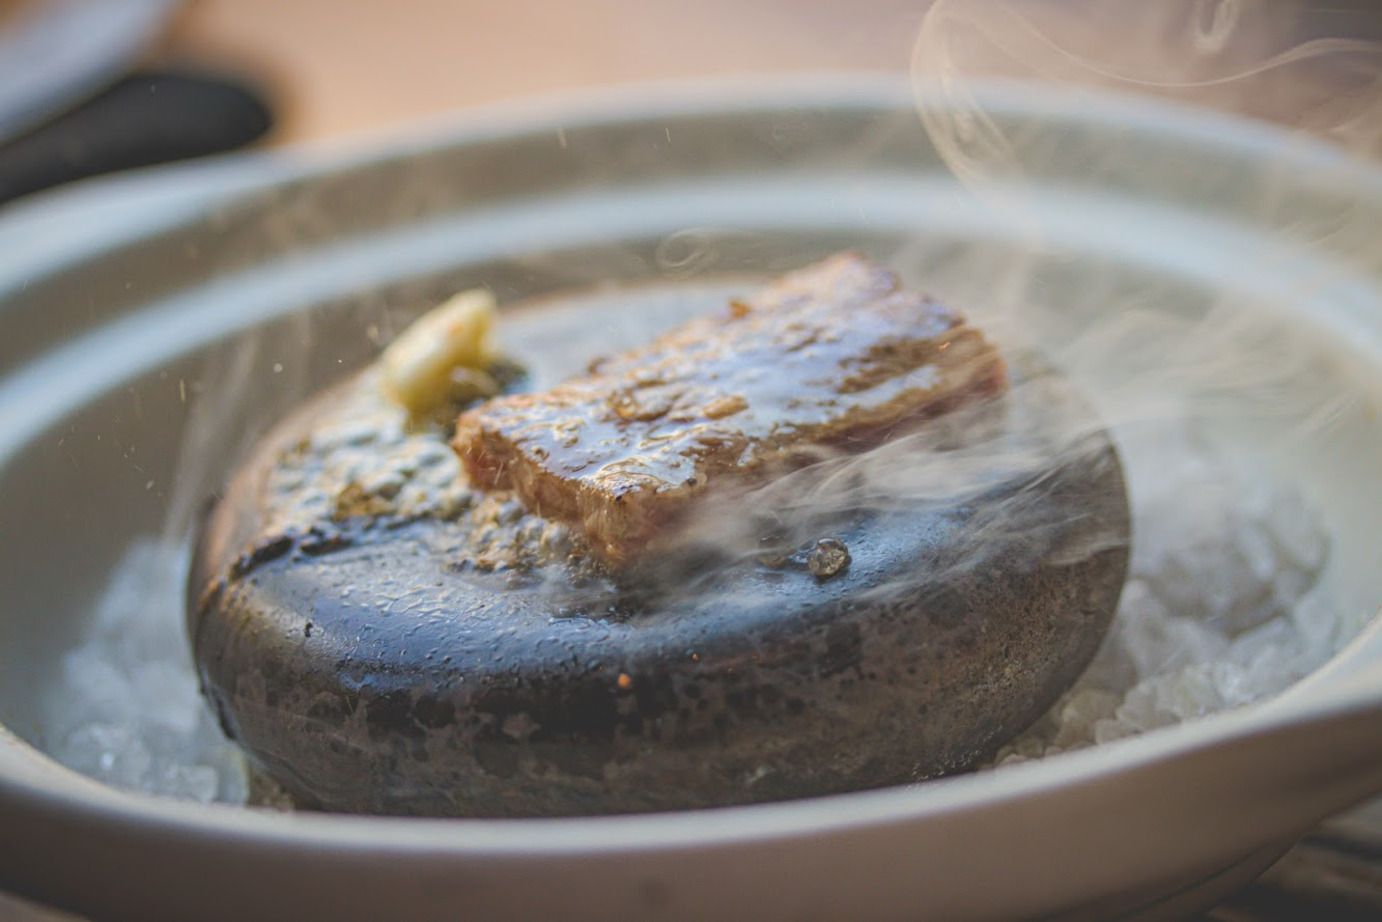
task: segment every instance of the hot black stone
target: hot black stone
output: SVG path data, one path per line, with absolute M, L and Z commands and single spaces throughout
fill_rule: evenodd
M 956 502 L 873 503 L 771 538 L 773 546 L 809 548 L 824 534 L 848 548 L 851 564 L 823 580 L 804 565 L 764 566 L 756 535 L 741 558 L 718 561 L 704 551 L 612 582 L 555 559 L 508 571 L 455 563 L 471 519 L 434 515 L 346 518 L 265 541 L 275 502 L 258 475 L 238 477 L 204 524 L 189 589 L 190 634 L 205 687 L 227 731 L 267 773 L 304 804 L 339 811 L 450 816 L 546 816 L 684 809 L 802 797 L 911 782 L 966 769 L 1028 726 L 1074 681 L 1097 649 L 1116 605 L 1128 562 L 1128 509 L 1120 465 L 1107 434 L 1096 431 L 1039 473 L 1014 474 Z M 296 444 L 340 394 L 328 394 L 285 424 L 283 444 Z M 282 456 L 264 447 L 241 474 L 261 475 Z

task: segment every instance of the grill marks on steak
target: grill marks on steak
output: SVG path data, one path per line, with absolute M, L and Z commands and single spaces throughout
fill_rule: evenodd
M 709 492 L 750 485 L 790 465 L 794 456 L 815 445 L 867 449 L 909 424 L 1000 393 L 1006 388 L 1005 366 L 996 349 L 958 315 L 925 296 L 901 291 L 895 275 L 857 254 L 845 253 L 785 276 L 753 296 L 669 332 L 645 346 L 592 363 L 587 374 L 542 393 L 497 398 L 460 416 L 453 445 L 473 482 L 479 487 L 512 489 L 536 513 L 582 529 L 595 555 L 613 566 L 625 565 L 666 538 L 689 503 Z

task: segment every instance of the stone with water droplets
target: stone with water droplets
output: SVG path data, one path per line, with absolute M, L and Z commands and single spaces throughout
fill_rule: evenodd
M 1092 656 L 1123 582 L 1126 563 L 1126 502 L 1119 465 L 1106 438 L 1098 437 L 1045 473 L 1038 503 L 1009 502 L 1029 481 L 1009 474 L 985 484 L 985 503 L 873 504 L 831 518 L 796 522 L 778 541 L 791 560 L 777 570 L 714 546 L 674 559 L 659 554 L 655 570 L 611 575 L 582 552 L 582 537 L 490 492 L 450 517 L 424 512 L 385 528 L 365 528 L 349 552 L 325 558 L 286 555 L 233 578 L 225 591 L 189 613 L 209 690 L 247 750 L 262 754 L 301 801 L 341 811 L 482 816 L 528 816 L 679 809 L 791 798 L 900 783 L 955 770 L 1037 718 Z M 307 507 L 293 497 L 268 493 L 228 497 L 213 515 L 202 547 L 226 545 L 218 535 L 253 533 Z M 371 384 L 367 375 L 310 403 L 288 427 L 360 418 Z M 1087 413 L 1069 385 L 1054 384 L 1027 408 Z M 375 446 L 388 456 L 434 434 L 420 431 Z M 209 555 L 195 565 L 193 583 L 215 578 L 225 564 Z M 292 460 L 329 482 L 331 465 L 300 456 Z M 306 620 L 319 632 L 334 643 L 301 643 Z M 759 496 L 748 516 L 774 515 Z M 277 464 L 269 448 L 250 464 Z M 339 587 L 360 587 L 344 605 Z M 963 553 L 965 567 L 938 566 Z

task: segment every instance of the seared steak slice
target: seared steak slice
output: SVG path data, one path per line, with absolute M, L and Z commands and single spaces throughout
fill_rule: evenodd
M 453 444 L 473 482 L 481 488 L 511 488 L 535 512 L 582 529 L 594 553 L 614 567 L 663 542 L 689 503 L 711 490 L 754 483 L 791 464 L 794 456 L 815 445 L 867 449 L 911 423 L 1002 392 L 1006 386 L 1005 366 L 996 349 L 958 315 L 923 295 L 901 292 L 894 274 L 859 255 L 845 253 L 783 277 L 754 296 L 670 331 L 646 346 L 592 363 L 588 373 L 543 393 L 498 398 L 460 416 Z

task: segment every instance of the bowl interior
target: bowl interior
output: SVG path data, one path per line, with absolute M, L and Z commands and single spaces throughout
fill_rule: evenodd
M 1008 131 L 1042 124 L 1052 151 L 1019 187 L 963 188 L 927 138 L 906 95 L 875 88 L 793 100 L 686 101 L 593 109 L 558 132 L 546 115 L 495 123 L 326 166 L 259 165 L 253 191 L 224 200 L 214 172 L 199 179 L 210 191 L 192 219 L 76 254 L 56 247 L 22 280 L 0 290 L 0 512 L 6 551 L 0 558 L 0 722 L 40 751 L 53 748 L 48 701 L 65 656 L 92 631 L 98 597 L 133 542 L 150 536 L 183 541 L 199 509 L 262 430 L 307 394 L 368 362 L 406 321 L 460 288 L 488 286 L 507 306 L 556 299 L 617 335 L 630 315 L 692 311 L 760 278 L 845 248 L 865 250 L 972 316 L 1002 340 L 1033 344 L 1081 383 L 1113 426 L 1135 473 L 1141 446 L 1168 421 L 1189 418 L 1226 453 L 1298 489 L 1318 517 L 1330 545 L 1324 580 L 1344 617 L 1339 644 L 1373 618 L 1382 599 L 1382 552 L 1375 537 L 1382 506 L 1375 472 L 1382 468 L 1382 280 L 1349 244 L 1355 226 L 1382 218 L 1382 183 L 1374 173 L 1314 147 L 1294 150 L 1286 170 L 1268 131 L 1160 109 L 1079 106 L 1055 110 L 1019 92 L 995 93 L 987 109 Z M 149 606 L 177 607 L 175 580 L 149 585 Z M 1088 155 L 1114 137 L 1126 163 Z M 1315 226 L 1334 219 L 1347 198 L 1346 226 Z M 1169 155 L 1194 169 L 1160 170 Z

